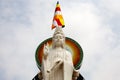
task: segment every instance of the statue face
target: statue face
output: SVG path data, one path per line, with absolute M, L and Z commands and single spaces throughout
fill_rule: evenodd
M 54 37 L 53 41 L 56 47 L 59 47 L 64 45 L 65 38 L 64 37 L 62 34 L 56 34 Z

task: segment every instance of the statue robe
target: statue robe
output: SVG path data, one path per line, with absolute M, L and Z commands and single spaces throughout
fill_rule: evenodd
M 42 68 L 43 66 L 42 71 L 44 80 L 72 80 L 73 68 L 74 70 L 72 59 L 72 54 L 66 50 L 64 49 L 52 49 L 51 51 L 50 49 L 50 53 L 49 51 L 46 61 L 44 58 L 43 61 Z M 62 61 L 61 64 L 56 64 L 57 61 Z M 50 72 L 47 72 L 47 69 L 49 71 L 50 69 Z

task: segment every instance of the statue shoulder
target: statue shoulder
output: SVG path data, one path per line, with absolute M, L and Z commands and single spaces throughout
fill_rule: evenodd
M 72 54 L 71 53 L 71 52 L 66 49 L 64 49 L 66 53 Z
M 65 51 L 66 55 L 71 56 L 72 56 L 72 53 L 69 51 L 65 49 Z

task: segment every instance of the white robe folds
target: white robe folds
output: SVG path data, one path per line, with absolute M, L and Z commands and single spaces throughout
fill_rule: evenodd
M 48 54 L 47 59 L 44 59 L 43 57 L 42 64 L 42 72 L 44 80 L 72 80 L 73 70 L 74 70 L 72 58 L 72 54 L 66 50 L 64 49 L 52 49 Z

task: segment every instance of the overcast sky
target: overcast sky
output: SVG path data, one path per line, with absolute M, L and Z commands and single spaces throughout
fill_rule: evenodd
M 63 30 L 66 36 L 72 38 L 78 42 L 81 46 L 83 50 L 84 54 L 83 62 L 81 67 L 80 72 L 84 77 L 87 80 L 120 80 L 120 4 L 120 0 L 59 0 L 61 7 L 62 12 L 65 22 L 65 26 L 66 26 Z M 0 80 L 31 80 L 39 71 L 36 65 L 35 58 L 35 52 L 38 45 L 44 40 L 50 37 L 52 37 L 54 30 L 51 30 L 51 26 L 55 8 L 57 0 L 0 0 Z

